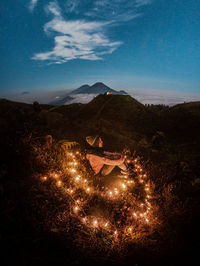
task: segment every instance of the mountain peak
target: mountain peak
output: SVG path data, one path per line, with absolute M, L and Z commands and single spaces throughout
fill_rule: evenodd
M 107 87 L 104 83 L 100 82 L 97 82 L 91 86 L 103 86 Z
M 75 90 L 70 93 L 70 94 L 74 95 L 75 94 L 103 94 L 109 91 L 110 92 L 112 92 L 114 94 L 127 94 L 127 93 L 123 91 L 119 91 L 121 92 L 112 89 L 103 83 L 101 82 L 97 82 L 91 86 L 87 85 L 84 85 Z
M 58 100 L 57 100 L 50 102 L 50 104 L 57 105 L 67 104 L 68 103 L 73 101 L 74 102 L 80 102 L 85 103 L 89 98 L 90 100 L 95 96 L 101 94 L 106 94 L 104 93 L 110 92 L 113 94 L 123 95 L 127 95 L 128 94 L 124 91 L 117 91 L 113 89 L 112 89 L 103 83 L 101 82 L 96 82 L 96 83 L 90 86 L 87 84 L 85 84 L 79 87 L 79 88 L 72 91 L 63 97 Z

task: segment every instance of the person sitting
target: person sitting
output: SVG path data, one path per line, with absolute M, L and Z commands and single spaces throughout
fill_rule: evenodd
M 103 143 L 102 139 L 98 136 L 87 136 L 86 139 L 87 143 L 90 145 L 90 149 L 87 150 L 86 157 L 88 159 L 91 166 L 95 173 L 96 174 L 100 173 L 104 176 L 105 176 L 111 173 L 113 169 L 117 166 L 118 167 L 125 172 L 129 173 L 125 164 L 125 159 L 123 155 L 123 154 L 118 153 L 114 153 L 103 151 Z

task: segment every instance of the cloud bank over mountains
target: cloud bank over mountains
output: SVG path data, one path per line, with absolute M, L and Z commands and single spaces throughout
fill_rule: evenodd
M 137 89 L 131 89 L 126 91 L 129 95 L 136 99 L 140 102 L 144 104 L 162 104 L 171 106 L 177 104 L 187 102 L 196 101 L 200 101 L 200 94 L 176 91 L 168 91 Z M 47 104 L 55 101 L 60 100 L 71 92 L 70 90 L 56 90 L 58 91 L 35 92 L 29 92 L 31 93 L 26 92 L 5 94 L 0 93 L 0 98 L 5 98 L 10 100 L 15 101 L 23 102 L 31 104 L 35 101 L 37 101 L 42 104 Z M 77 94 L 75 95 L 69 95 L 74 98 L 69 101 L 65 104 L 78 103 L 82 103 L 86 104 L 98 95 L 96 94 Z
M 104 55 L 113 53 L 117 48 L 123 44 L 123 41 L 119 40 L 112 40 L 110 33 L 114 27 L 116 27 L 123 23 L 130 21 L 140 16 L 139 9 L 142 6 L 150 4 L 150 0 L 135 0 L 131 1 L 115 0 L 98 0 L 94 1 L 88 0 L 70 0 L 66 1 L 50 1 L 44 8 L 47 15 L 53 18 L 43 26 L 44 32 L 49 38 L 54 38 L 54 46 L 51 50 L 44 52 L 39 52 L 33 55 L 32 59 L 50 63 L 51 64 L 61 64 L 74 59 L 89 60 L 102 60 Z M 39 0 L 31 0 L 30 5 L 30 9 L 33 11 Z

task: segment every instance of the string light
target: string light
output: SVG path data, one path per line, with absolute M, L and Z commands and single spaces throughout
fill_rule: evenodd
M 80 176 L 78 176 L 74 179 L 77 181 L 81 180 L 80 179 Z
M 74 208 L 75 213 L 76 212 L 80 209 L 76 206 Z
M 98 221 L 96 220 L 94 220 L 93 225 L 96 226 L 98 225 Z
M 57 186 L 60 187 L 62 185 L 62 181 L 58 180 L 57 182 Z
M 54 174 L 54 177 L 57 178 L 58 178 L 58 174 Z
M 47 180 L 47 176 L 43 176 L 41 179 L 42 181 L 46 181 Z
M 118 189 L 116 188 L 115 187 L 114 191 L 116 195 L 119 193 Z
M 123 182 L 122 187 L 124 189 L 126 189 L 126 186 Z
M 109 228 L 109 232 L 111 231 L 116 237 L 119 231 L 111 227 L 108 222 L 104 222 L 103 219 L 99 218 L 99 217 L 93 220 L 86 217 L 81 217 L 82 210 L 84 211 L 83 199 L 74 199 L 75 195 L 71 196 L 76 204 L 73 208 L 74 212 L 80 220 L 84 225 L 88 220 L 87 225 L 89 226 L 93 225 L 95 227 L 101 226 L 105 228 Z M 104 193 L 99 191 L 93 187 L 85 187 L 84 184 L 88 182 L 90 184 L 86 178 L 81 181 L 82 176 L 78 175 L 74 178 L 71 174 L 72 187 L 79 188 L 83 188 L 87 192 L 92 194 L 100 195 L 108 199 L 110 198 L 106 196 L 108 195 L 112 198 L 113 194 L 118 195 L 119 191 L 117 187 L 114 188 L 113 191 L 109 191 L 108 188 L 101 187 L 104 189 Z M 151 198 L 150 197 L 149 192 L 150 190 L 148 182 L 143 187 L 146 192 L 146 199 L 144 198 L 145 203 L 141 203 L 138 207 L 140 207 L 147 212 L 141 213 L 133 212 L 130 216 L 137 218 L 138 216 L 145 218 L 137 220 L 139 221 L 149 223 L 150 204 L 147 199 Z M 123 190 L 127 188 L 126 184 L 134 184 L 135 182 L 144 183 L 144 180 L 141 178 L 146 178 L 147 176 L 146 174 L 142 174 L 143 170 L 141 166 L 138 164 L 138 160 L 137 158 L 131 161 L 137 163 L 135 166 L 135 172 L 140 171 L 137 175 L 137 179 L 135 181 L 131 180 L 124 180 L 124 183 L 120 183 Z M 125 232 L 129 231 L 131 233 L 133 229 L 132 226 L 128 227 L 128 219 L 125 225 L 120 226 L 120 231 Z M 71 162 L 69 162 L 71 165 L 78 166 L 78 161 L 75 161 L 75 157 L 73 153 L 69 153 L 69 156 L 71 156 Z M 67 169 L 68 173 L 76 173 L 79 171 L 74 168 Z M 63 190 L 67 192 L 67 193 L 72 194 L 74 193 L 74 189 L 67 188 Z M 61 180 L 57 180 L 56 184 L 59 188 L 63 184 Z M 56 179 L 60 176 L 56 173 L 50 175 Z M 42 181 L 46 181 L 48 179 L 46 175 L 40 178 Z M 126 207 L 125 204 L 123 208 L 128 210 L 134 207 Z M 121 192 L 120 196 L 124 199 L 124 195 L 127 195 Z M 116 200 L 117 198 L 113 196 L 112 200 Z M 129 178 L 125 174 L 124 179 Z M 79 152 L 76 152 L 76 156 L 80 154 Z M 129 159 L 127 163 L 131 162 Z M 130 192 L 129 195 L 133 195 Z M 83 158 L 79 157 L 81 159 Z

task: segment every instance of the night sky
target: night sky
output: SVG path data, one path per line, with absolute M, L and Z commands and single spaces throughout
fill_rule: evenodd
M 41 91 L 76 88 L 84 84 L 90 84 L 100 81 L 115 89 L 129 89 L 134 88 L 143 89 L 172 90 L 195 93 L 200 93 L 200 1 L 196 0 L 91 0 L 59 0 L 55 1 L 41 0 L 0 0 L 0 92 L 27 91 Z

